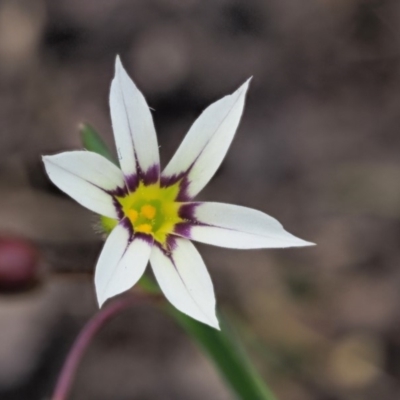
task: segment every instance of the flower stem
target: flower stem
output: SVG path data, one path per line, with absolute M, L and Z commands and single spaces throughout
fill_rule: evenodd
M 136 293 L 133 295 L 128 295 L 114 301 L 107 307 L 101 310 L 89 320 L 80 333 L 68 355 L 58 379 L 52 398 L 52 400 L 66 400 L 71 388 L 71 386 L 80 362 L 85 351 L 95 335 L 106 323 L 125 309 L 132 305 L 149 298 L 150 296 Z

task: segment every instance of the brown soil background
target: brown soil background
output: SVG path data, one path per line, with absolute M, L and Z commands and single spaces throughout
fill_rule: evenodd
M 280 250 L 236 251 L 198 245 L 213 278 L 220 308 L 228 312 L 253 360 L 280 400 L 392 400 L 400 398 L 400 25 L 399 1 L 339 0 L 217 0 L 142 0 L 1 0 L 0 5 L 0 234 L 30 238 L 42 252 L 42 283 L 32 291 L 0 297 L 0 399 L 5 400 L 47 400 L 69 347 L 86 320 L 97 311 L 91 274 L 101 245 L 101 237 L 94 232 L 95 217 L 52 187 L 44 174 L 40 155 L 81 148 L 77 125 L 84 121 L 92 123 L 113 147 L 108 105 L 108 94 L 117 52 L 153 109 L 164 166 L 198 114 L 211 102 L 236 89 L 248 77 L 254 75 L 240 129 L 222 166 L 200 198 L 255 207 L 277 218 L 291 232 L 318 245 L 312 248 Z M 148 305 L 123 313 L 96 338 L 81 366 L 70 398 L 74 400 L 227 400 L 233 398 L 210 363 L 173 322 Z

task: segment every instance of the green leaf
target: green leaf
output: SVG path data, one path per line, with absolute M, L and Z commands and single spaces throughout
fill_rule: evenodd
M 90 151 L 94 152 L 103 156 L 118 166 L 118 163 L 105 143 L 94 128 L 88 124 L 80 124 L 80 130 L 81 138 L 84 148 Z
M 161 292 L 157 284 L 148 275 L 144 274 L 140 279 L 138 283 L 137 283 L 140 287 L 141 289 L 147 293 L 158 295 L 162 293 Z
M 191 318 L 181 313 L 171 306 L 167 306 L 168 311 L 208 355 L 213 361 L 217 367 L 220 373 L 236 394 L 238 399 L 247 400 L 276 400 L 276 398 L 266 386 L 252 365 L 233 331 L 224 317 L 219 314 L 219 319 L 222 331 L 218 331 Z

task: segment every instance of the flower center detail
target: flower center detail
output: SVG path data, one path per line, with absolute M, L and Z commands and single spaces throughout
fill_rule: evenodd
M 174 185 L 164 188 L 157 183 L 146 186 L 141 182 L 135 192 L 127 194 L 126 196 L 116 198 L 120 205 L 124 214 L 130 221 L 134 231 L 152 235 L 154 239 L 163 245 L 166 243 L 167 236 L 172 233 L 176 224 L 183 221 L 179 215 L 180 203 L 176 202 L 175 200 L 179 192 L 179 185 Z

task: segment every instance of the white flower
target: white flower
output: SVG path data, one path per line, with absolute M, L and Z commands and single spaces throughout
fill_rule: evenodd
M 259 211 L 239 206 L 209 202 L 192 202 L 193 198 L 205 187 L 220 165 L 230 145 L 242 115 L 249 80 L 231 95 L 225 97 L 208 107 L 193 124 L 178 150 L 166 168 L 161 173 L 157 140 L 151 113 L 145 99 L 129 77 L 117 56 L 115 76 L 112 82 L 110 96 L 111 116 L 121 170 L 100 155 L 85 151 L 74 151 L 43 157 L 46 170 L 53 183 L 82 205 L 96 213 L 116 220 L 117 224 L 107 239 L 98 261 L 95 273 L 95 284 L 98 301 L 100 306 L 108 299 L 131 288 L 140 278 L 144 272 L 149 260 L 156 278 L 167 299 L 180 311 L 202 322 L 218 329 L 219 325 L 215 311 L 215 297 L 212 282 L 202 258 L 190 240 L 231 248 L 243 249 L 306 246 L 312 244 L 287 233 L 277 220 Z

